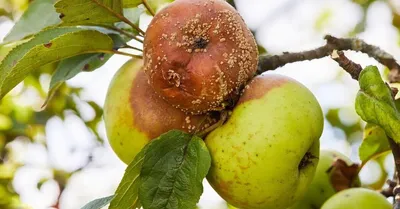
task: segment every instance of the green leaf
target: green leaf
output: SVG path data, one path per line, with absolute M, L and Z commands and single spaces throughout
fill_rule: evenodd
M 140 172 L 142 168 L 144 158 L 148 148 L 149 144 L 143 148 L 136 156 L 133 161 L 129 164 L 125 172 L 124 176 L 119 185 L 115 193 L 114 199 L 110 203 L 109 209 L 137 209 L 141 207 L 138 195 L 140 185 L 141 181 Z
M 116 49 L 118 49 L 126 46 L 127 44 L 126 42 L 130 40 L 131 39 L 126 38 L 122 38 L 120 35 L 116 34 L 109 34 L 110 38 L 113 40 L 114 46 L 113 48 Z
M 165 134 L 161 135 L 158 139 L 153 141 L 148 147 L 144 160 L 140 176 L 142 182 L 139 191 L 139 198 L 144 208 L 149 209 L 190 209 L 195 208 L 203 191 L 202 182 L 208 172 L 211 164 L 211 157 L 202 139 L 196 136 L 173 130 Z
M 0 45 L 0 64 L 1 62 L 11 50 L 20 44 L 25 42 L 28 40 L 21 40 L 23 41 L 19 41 L 3 44 Z
M 109 204 L 112 199 L 113 199 L 114 195 L 113 195 L 106 197 L 97 199 L 90 202 L 80 209 L 100 209 L 107 205 L 108 204 Z
M 364 121 L 378 125 L 384 129 L 387 135 L 393 139 L 398 143 L 400 143 L 400 115 L 396 108 L 394 101 L 392 97 L 390 88 L 385 84 L 380 75 L 378 69 L 374 66 L 367 66 L 360 74 L 359 81 L 360 89 L 357 95 L 356 100 L 356 110 L 358 114 Z
M 63 82 L 72 78 L 82 71 L 92 71 L 102 66 L 112 55 L 108 54 L 100 53 L 95 53 L 93 54 L 84 54 L 72 57 L 61 61 L 52 77 L 50 84 L 49 91 L 47 98 L 43 106 L 45 106 L 52 97 L 59 87 L 61 86 Z
M 4 39 L 5 42 L 17 41 L 26 37 L 34 34 L 49 26 L 55 25 L 60 23 L 59 14 L 55 11 L 54 4 L 54 0 L 35 0 L 30 4 L 28 8 L 14 26 Z
M 121 0 L 61 0 L 55 4 L 56 11 L 62 14 L 60 16 L 63 22 L 62 25 L 109 25 L 113 23 L 121 21 L 121 18 L 123 18 Z
M 381 154 L 391 150 L 389 144 L 388 139 L 384 130 L 378 126 L 374 124 L 367 124 L 364 131 L 364 138 L 362 143 L 360 147 L 359 148 L 359 155 L 360 159 L 363 163 Z
M 81 54 L 89 53 L 102 52 L 108 51 L 112 52 L 113 42 L 111 38 L 107 35 L 94 30 L 88 30 L 72 27 L 67 27 L 63 28 L 56 28 L 43 31 L 30 40 L 14 48 L 5 58 L 0 65 L 0 99 L 20 82 L 32 71 L 43 65 Z
M 123 0 L 123 6 L 124 8 L 128 8 L 137 7 L 139 5 L 143 3 L 142 0 Z
M 92 71 L 102 66 L 112 55 L 108 54 L 100 53 L 95 53 L 93 54 L 84 54 L 69 58 L 62 61 L 61 62 L 54 73 L 50 83 L 50 88 L 53 88 L 58 83 L 63 82 L 73 77 L 79 73 L 83 71 Z

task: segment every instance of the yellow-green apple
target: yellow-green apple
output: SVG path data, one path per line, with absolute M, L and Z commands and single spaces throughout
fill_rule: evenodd
M 131 162 L 135 156 L 149 141 L 170 130 L 177 129 L 190 133 L 201 130 L 210 125 L 214 121 L 209 115 L 191 115 L 173 107 L 167 103 L 156 94 L 148 83 L 147 77 L 142 69 L 143 61 L 139 60 L 130 60 L 118 70 L 111 82 L 108 90 L 104 107 L 104 119 L 108 138 L 111 146 L 120 159 L 127 164 Z
M 145 71 L 153 88 L 160 95 L 170 104 L 187 112 L 198 114 L 213 110 L 219 110 L 224 107 L 224 102 L 238 95 L 240 89 L 254 74 L 257 68 L 258 58 L 258 51 L 254 37 L 237 11 L 224 0 L 176 0 L 158 12 L 152 20 L 146 32 L 144 43 L 144 53 Z
M 330 150 L 321 150 L 318 164 L 316 172 L 314 177 L 307 191 L 302 199 L 297 202 L 294 206 L 290 207 L 290 209 L 313 209 L 320 208 L 326 200 L 338 192 L 333 184 L 334 179 L 337 169 L 342 169 L 334 166 L 334 162 L 339 159 L 343 161 L 349 166 L 353 165 L 352 161 L 346 156 L 336 151 Z M 355 186 L 359 186 L 359 181 L 357 177 L 355 177 L 349 187 Z
M 313 177 L 318 163 L 319 151 L 319 141 L 323 128 L 323 116 L 320 105 L 312 93 L 299 82 L 285 76 L 269 74 L 255 77 L 246 87 L 230 117 L 224 125 L 211 132 L 206 138 L 206 144 L 210 151 L 212 158 L 212 165 L 207 178 L 212 186 L 227 202 L 236 207 L 246 209 L 285 209 L 292 205 L 304 195 Z
M 375 191 L 369 189 L 361 188 L 353 188 L 344 190 L 336 194 L 327 200 L 320 209 L 392 209 L 392 206 L 386 198 L 381 194 Z

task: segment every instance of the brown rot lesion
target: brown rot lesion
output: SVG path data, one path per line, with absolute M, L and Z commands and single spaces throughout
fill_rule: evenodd
M 195 38 L 193 46 L 194 49 L 205 49 L 209 42 L 210 41 L 202 37 L 198 37 L 196 38 Z

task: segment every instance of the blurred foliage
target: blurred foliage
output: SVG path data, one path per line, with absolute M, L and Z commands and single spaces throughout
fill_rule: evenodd
M 99 142 L 104 141 L 99 136 L 97 129 L 97 124 L 101 121 L 102 113 L 102 108 L 93 101 L 82 101 L 80 98 L 81 89 L 69 87 L 67 84 L 63 83 L 45 108 L 41 107 L 47 95 L 47 91 L 41 83 L 40 78 L 54 71 L 56 64 L 45 66 L 24 80 L 23 84 L 1 100 L 0 107 L 0 145 L 1 157 L 0 178 L 3 187 L 0 187 L 0 192 L 9 192 L 4 196 L 0 195 L 4 200 L 0 199 L 0 208 L 10 208 L 18 199 L 14 191 L 12 190 L 11 183 L 14 171 L 20 166 L 22 162 L 15 161 L 8 156 L 7 144 L 11 142 L 18 137 L 24 136 L 33 142 L 46 144 L 42 137 L 46 135 L 45 127 L 48 120 L 53 117 L 65 118 L 67 114 L 74 114 L 80 118 L 91 132 L 96 136 Z M 54 179 L 58 182 L 60 187 L 63 188 L 71 174 L 64 171 L 54 170 Z M 91 107 L 95 113 L 95 117 L 89 120 L 82 119 L 81 110 L 77 107 L 82 104 Z M 29 101 L 23 99 L 29 95 L 36 101 Z
M 333 16 L 333 12 L 329 7 L 322 12 L 320 14 L 315 23 L 315 25 L 314 27 L 316 30 L 321 32 L 326 25 L 332 17 Z
M 81 100 L 81 89 L 71 87 L 64 83 L 60 85 L 59 89 L 55 92 L 53 97 L 45 107 L 42 107 L 47 96 L 49 80 L 43 78 L 50 78 L 59 64 L 54 63 L 42 67 L 34 72 L 29 76 L 16 88 L 9 94 L 0 101 L 0 209 L 21 209 L 30 208 L 20 202 L 18 194 L 13 190 L 12 181 L 15 173 L 19 167 L 23 166 L 23 162 L 14 159 L 11 148 L 7 145 L 17 138 L 24 137 L 28 139 L 33 143 L 41 143 L 46 145 L 46 141 L 42 136 L 46 136 L 45 127 L 48 120 L 53 117 L 65 118 L 67 114 L 74 114 L 80 118 L 91 132 L 96 136 L 98 142 L 104 141 L 100 137 L 97 131 L 97 127 L 102 117 L 102 109 L 99 105 L 92 101 L 85 101 Z M 14 20 L 20 17 L 29 4 L 29 0 L 2 0 L 0 3 L 0 16 L 6 16 Z M 53 177 L 58 183 L 61 190 L 62 191 L 72 173 L 63 170 L 53 169 Z M 18 41 L 5 44 L 0 44 L 0 62 L 4 57 L 12 48 L 25 41 Z M 82 119 L 82 111 L 79 107 L 83 105 L 89 106 L 95 114 L 93 118 L 86 120 Z M 39 189 L 41 182 L 38 182 Z
M 31 0 L 1 0 L 0 3 L 0 16 L 6 16 L 10 18 L 11 19 L 18 19 L 27 8 Z
M 345 134 L 350 143 L 351 142 L 353 141 L 349 141 L 353 138 L 349 137 L 354 133 L 357 132 L 361 132 L 363 131 L 361 123 L 361 120 L 359 120 L 355 123 L 351 124 L 347 124 L 344 122 L 343 121 L 340 116 L 340 108 L 336 108 L 334 109 L 330 109 L 325 116 L 328 122 L 334 127 L 341 129 Z
M 371 3 L 375 2 L 377 0 L 351 0 L 354 2 L 364 7 L 368 7 Z

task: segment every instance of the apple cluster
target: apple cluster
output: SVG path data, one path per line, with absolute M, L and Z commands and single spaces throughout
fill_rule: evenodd
M 109 87 L 104 108 L 104 119 L 110 145 L 121 160 L 129 164 L 140 151 L 149 141 L 170 130 L 175 129 L 194 134 L 201 132 L 217 122 L 221 111 L 231 111 L 226 122 L 203 137 L 212 157 L 212 164 L 207 179 L 220 196 L 233 206 L 245 209 L 286 209 L 302 199 L 312 180 L 317 167 L 319 156 L 319 141 L 323 127 L 323 115 L 319 104 L 314 96 L 305 86 L 291 78 L 275 74 L 255 75 L 258 63 L 258 50 L 254 37 L 237 11 L 223 0 L 176 0 L 156 14 L 147 29 L 144 41 L 144 60 L 130 60 L 116 73 Z M 235 105 L 230 107 L 233 100 Z

